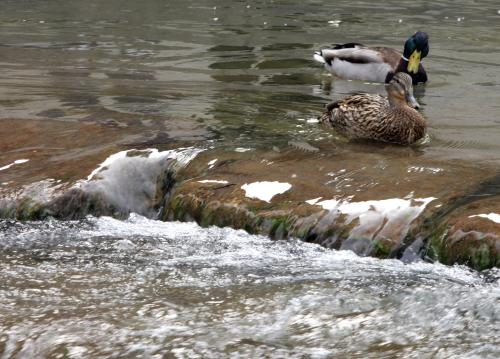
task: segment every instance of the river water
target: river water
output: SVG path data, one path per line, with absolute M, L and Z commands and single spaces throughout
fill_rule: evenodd
M 435 189 L 434 196 L 461 188 L 477 174 L 498 175 L 500 126 L 498 101 L 500 58 L 500 4 L 495 1 L 386 1 L 380 4 L 369 1 L 276 0 L 242 1 L 177 1 L 88 0 L 4 1 L 0 13 L 0 194 L 14 196 L 23 188 L 35 188 L 36 195 L 87 178 L 109 155 L 131 148 L 171 149 L 189 145 L 197 148 L 282 150 L 292 143 L 327 146 L 345 151 L 338 156 L 358 156 L 374 148 L 350 144 L 313 122 L 328 101 L 359 91 L 384 93 L 384 85 L 336 80 L 312 61 L 312 51 L 331 44 L 351 41 L 402 48 L 405 38 L 418 29 L 430 34 L 430 55 L 424 61 L 431 82 L 414 90 L 429 125 L 429 140 L 415 152 L 389 147 L 383 149 L 386 163 L 396 165 L 410 156 L 424 163 L 460 161 L 461 175 L 448 187 Z M 128 220 L 89 217 L 82 221 L 0 222 L 0 358 L 190 357 L 318 357 L 500 358 L 500 295 L 498 269 L 479 274 L 464 267 L 360 258 L 347 251 L 335 251 L 296 241 L 275 241 L 229 229 L 201 228 L 193 224 L 166 223 L 132 214 Z
M 500 354 L 498 327 L 500 318 L 498 270 L 480 275 L 463 267 L 448 267 L 436 264 L 417 263 L 406 265 L 399 261 L 361 258 L 348 251 L 332 251 L 313 244 L 293 241 L 272 241 L 240 231 L 216 228 L 202 229 L 191 223 L 173 223 L 154 221 L 133 214 L 127 221 L 121 221 L 107 217 L 91 218 L 80 222 L 6 223 L 2 229 L 6 235 L 1 244 L 0 345 L 4 357 L 89 357 L 199 357 L 210 358 L 233 357 L 305 357 L 318 358 L 337 357 L 494 358 Z

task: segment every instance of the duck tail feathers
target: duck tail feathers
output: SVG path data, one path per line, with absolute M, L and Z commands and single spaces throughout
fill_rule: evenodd
M 338 100 L 330 103 L 325 106 L 326 113 L 330 113 L 333 109 L 340 107 L 340 104 L 342 100 Z
M 327 63 L 326 62 L 323 56 L 321 51 L 316 51 L 313 56 L 313 59 L 319 63 L 323 64 Z

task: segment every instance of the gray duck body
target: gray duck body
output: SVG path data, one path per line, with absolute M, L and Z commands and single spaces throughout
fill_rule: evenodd
M 424 32 L 418 31 L 406 40 L 403 54 L 394 49 L 386 47 L 368 47 L 358 43 L 354 43 L 338 44 L 334 47 L 329 49 L 323 49 L 314 53 L 313 59 L 322 64 L 330 72 L 342 78 L 375 82 L 389 83 L 393 76 L 399 72 L 404 72 L 410 75 L 414 84 L 427 82 L 427 74 L 423 66 L 420 61 L 427 56 L 429 50 L 428 35 Z
M 326 111 L 320 118 L 320 122 L 334 128 L 338 132 L 350 139 L 364 139 L 405 145 L 409 145 L 423 138 L 426 132 L 426 122 L 420 113 L 413 108 L 409 106 L 406 99 L 410 98 L 411 104 L 418 105 L 414 99 L 411 84 L 411 76 L 398 72 L 387 88 L 389 99 L 380 95 L 362 94 L 356 94 L 327 105 Z

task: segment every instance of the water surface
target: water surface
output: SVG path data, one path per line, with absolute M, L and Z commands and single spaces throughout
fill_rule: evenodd
M 60 222 L 2 223 L 4 238 L 0 243 L 2 251 L 0 262 L 0 350 L 5 358 L 48 357 L 94 358 L 99 357 L 197 357 L 210 358 L 233 357 L 317 358 L 338 357 L 374 358 L 389 357 L 425 358 L 473 357 L 494 358 L 500 356 L 500 339 L 497 334 L 500 320 L 500 290 L 497 270 L 480 275 L 464 267 L 448 267 L 436 264 L 417 263 L 406 265 L 399 261 L 361 258 L 348 251 L 333 251 L 311 244 L 293 241 L 271 241 L 265 237 L 251 236 L 242 231 L 215 228 L 203 229 L 191 223 L 165 223 L 134 215 L 125 222 L 105 217 L 77 222 Z
M 133 148 L 171 149 L 186 145 L 204 149 L 284 151 L 297 148 L 315 160 L 324 155 L 334 163 L 374 153 L 381 158 L 373 167 L 387 169 L 388 180 L 394 168 L 440 168 L 439 161 L 447 163 L 448 179 L 456 160 L 461 172 L 453 181 L 424 183 L 437 199 L 467 186 L 472 179 L 498 175 L 500 147 L 499 71 L 500 61 L 500 5 L 495 1 L 383 1 L 252 1 L 78 1 L 70 0 L 30 1 L 4 0 L 0 14 L 0 195 L 15 196 L 26 186 L 35 197 L 86 178 L 108 155 Z M 80 222 L 0 222 L 0 358 L 51 357 L 277 357 L 401 357 L 428 358 L 469 357 L 500 357 L 498 270 L 480 274 L 458 267 L 362 258 L 300 242 L 278 242 L 225 229 L 202 229 L 192 224 L 162 223 L 134 215 L 126 221 L 92 217 Z M 431 82 L 414 90 L 429 124 L 429 141 L 415 149 L 348 142 L 314 122 L 327 102 L 358 91 L 384 93 L 384 85 L 334 79 L 312 60 L 313 51 L 329 44 L 356 41 L 371 45 L 387 45 L 402 49 L 405 39 L 417 29 L 429 32 L 431 52 L 424 62 Z M 373 175 L 362 162 L 351 165 L 361 191 L 372 189 Z M 414 181 L 415 176 L 410 170 L 399 181 Z M 301 162 L 297 155 L 296 166 L 299 176 Z M 391 192 L 398 189 L 388 181 Z
M 201 3 L 194 1 L 150 1 L 146 4 L 135 1 L 80 2 L 72 1 L 4 1 L 1 17 L 2 76 L 0 80 L 0 118 L 37 119 L 55 127 L 57 122 L 64 122 L 68 131 L 88 132 L 76 127 L 75 123 L 97 124 L 101 130 L 111 133 L 108 145 L 129 146 L 144 143 L 160 145 L 176 140 L 216 138 L 220 145 L 228 144 L 262 146 L 285 145 L 291 138 L 313 142 L 327 139 L 335 144 L 343 141 L 329 132 L 298 120 L 318 117 L 325 103 L 357 91 L 384 92 L 383 85 L 350 82 L 333 78 L 312 61 L 313 50 L 335 43 L 351 41 L 402 48 L 405 39 L 418 28 L 430 33 L 431 53 L 424 61 L 431 83 L 415 90 L 429 123 L 431 140 L 423 150 L 425 156 L 467 159 L 474 162 L 498 161 L 500 129 L 498 117 L 498 72 L 500 64 L 500 43 L 496 40 L 500 26 L 500 8 L 495 1 L 482 1 L 480 5 L 466 1 L 442 1 L 418 4 L 410 1 L 389 1 L 378 5 L 363 1 L 341 1 L 334 4 L 322 1 L 306 1 L 299 4 L 292 1 L 212 1 Z M 45 152 L 40 160 L 47 161 L 72 148 L 71 141 L 67 139 L 54 148 L 40 144 Z M 22 140 L 14 151 L 30 156 L 35 145 L 22 147 Z M 10 136 L 8 131 L 2 131 L 2 137 Z

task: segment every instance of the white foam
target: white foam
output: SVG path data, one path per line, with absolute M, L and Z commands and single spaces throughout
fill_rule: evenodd
M 318 245 L 294 240 L 272 241 L 267 238 L 225 228 L 212 227 L 202 228 L 193 223 L 163 222 L 132 215 L 125 221 L 105 217 L 90 217 L 83 222 L 49 221 L 22 227 L 27 242 L 2 273 L 6 289 L 2 291 L 3 297 L 18 302 L 5 321 L 5 357 L 33 357 L 63 344 L 74 357 L 83 357 L 102 352 L 126 356 L 154 357 L 168 343 L 179 343 L 178 354 L 183 357 L 224 357 L 226 348 L 234 348 L 233 357 L 349 357 L 355 351 L 369 357 L 375 346 L 387 347 L 396 342 L 407 345 L 398 353 L 403 357 L 409 344 L 421 342 L 432 329 L 434 335 L 422 346 L 409 348 L 417 356 L 424 356 L 443 341 L 450 341 L 451 354 L 464 352 L 466 357 L 477 357 L 496 349 L 489 343 L 497 331 L 498 304 L 498 282 L 486 283 L 483 275 L 462 266 L 447 266 L 422 262 L 409 264 L 393 259 L 383 260 L 357 256 L 349 251 L 329 250 Z M 95 315 L 95 310 L 77 310 L 81 302 L 73 299 L 82 292 L 90 303 L 107 303 L 98 308 L 104 315 Z M 23 282 L 42 283 L 55 273 L 66 278 L 65 282 L 52 280 L 49 285 L 28 293 Z M 31 271 L 26 270 L 33 253 L 38 254 L 40 247 L 49 261 Z M 251 349 L 230 346 L 250 337 L 265 344 Z M 46 300 L 39 305 L 22 304 L 30 293 Z M 462 342 L 487 343 L 483 346 L 474 346 L 474 352 L 463 346 Z M 181 293 L 187 298 L 201 299 L 188 302 L 168 293 Z M 84 260 L 67 261 L 77 255 Z M 19 240 L 13 238 L 12 245 L 19 246 Z M 77 289 L 67 291 L 68 283 Z M 78 346 L 89 348 L 85 354 Z
M 229 182 L 225 180 L 201 180 L 196 182 L 203 183 L 211 183 L 224 184 L 228 184 Z
M 434 167 L 429 167 L 413 166 L 409 166 L 407 172 L 410 173 L 415 172 L 420 173 L 424 172 L 437 173 L 441 172 L 444 170 L 442 168 Z
M 6 193 L 2 193 L 3 199 L 13 200 L 15 201 L 19 199 L 24 197 L 29 198 L 34 202 L 42 203 L 48 201 L 54 197 L 59 191 L 65 187 L 65 184 L 59 181 L 49 178 L 43 180 L 30 183 L 21 187 L 18 190 Z M 4 184 L 8 184 L 11 182 L 7 182 Z
M 275 181 L 271 182 L 267 181 L 257 182 L 251 183 L 249 184 L 245 183 L 241 188 L 245 191 L 245 195 L 250 198 L 256 198 L 268 202 L 276 195 L 281 194 L 289 190 L 293 186 L 288 183 L 283 183 Z
M 468 268 L 461 266 L 447 266 L 437 263 L 418 262 L 407 264 L 395 259 L 379 259 L 371 257 L 360 257 L 349 251 L 339 251 L 327 249 L 316 244 L 291 239 L 287 241 L 271 241 L 265 236 L 249 234 L 242 230 L 214 227 L 203 228 L 193 222 L 166 222 L 149 219 L 133 213 L 124 221 L 105 216 L 97 218 L 89 216 L 87 220 L 95 223 L 95 228 L 87 230 L 79 230 L 76 236 L 80 237 L 97 236 L 117 236 L 126 241 L 130 240 L 136 245 L 136 237 L 171 238 L 175 241 L 158 241 L 159 247 L 153 255 L 163 252 L 171 253 L 174 249 L 179 252 L 176 257 L 161 263 L 165 265 L 173 265 L 177 263 L 206 262 L 213 266 L 235 265 L 239 268 L 252 267 L 276 271 L 275 276 L 267 277 L 266 282 L 279 282 L 287 279 L 284 268 L 297 267 L 301 271 L 292 271 L 291 278 L 299 281 L 302 272 L 304 278 L 311 278 L 311 274 L 320 279 L 320 273 L 327 278 L 336 278 L 341 271 L 346 276 L 361 272 L 378 277 L 381 273 L 407 275 L 411 277 L 422 274 L 429 278 L 445 281 L 449 279 L 470 284 L 481 282 L 481 278 Z M 136 251 L 135 247 L 126 242 L 115 244 L 122 250 Z M 205 280 L 199 285 L 208 285 Z
M 340 201 L 335 199 L 329 199 L 331 200 L 326 200 L 319 202 L 313 203 L 320 206 L 327 210 L 333 210 L 337 208 Z
M 308 203 L 320 206 L 329 211 L 336 211 L 347 216 L 347 224 L 358 218 L 359 222 L 351 232 L 351 236 L 361 235 L 368 233 L 379 233 L 383 235 L 383 228 L 393 235 L 397 233 L 401 236 L 406 235 L 411 222 L 416 219 L 429 203 L 437 198 L 432 197 L 411 199 L 408 195 L 406 199 L 394 198 L 382 200 L 376 200 L 353 202 L 346 200 L 333 199 L 321 201 L 313 200 L 305 201 Z
M 116 153 L 108 157 L 95 169 L 91 172 L 87 178 L 87 182 L 93 179 L 95 175 L 115 162 L 126 157 L 128 152 L 129 151 L 123 151 Z
M 2 167 L 0 167 L 0 171 L 8 169 L 13 166 L 17 164 L 21 164 L 29 161 L 29 159 L 18 159 L 20 160 L 16 160 L 12 163 Z
M 305 202 L 312 205 L 316 204 L 322 197 L 319 197 L 314 199 L 308 200 L 305 201 Z
M 176 150 L 159 151 L 158 149 L 153 148 L 151 149 L 139 150 L 133 149 L 119 152 L 111 155 L 107 158 L 95 169 L 91 173 L 87 178 L 87 181 L 94 179 L 94 176 L 105 169 L 106 169 L 114 163 L 127 158 L 134 158 L 156 160 L 171 159 L 175 159 L 182 165 L 184 165 L 191 161 L 196 155 L 202 151 L 202 150 L 191 148 L 180 148 Z M 139 156 L 128 156 L 132 153 L 142 154 Z
M 500 223 L 500 214 L 494 213 L 491 213 L 487 214 L 483 214 L 473 215 L 469 216 L 469 218 L 478 217 L 485 218 L 490 220 L 496 223 Z
M 233 151 L 241 153 L 247 152 L 252 150 L 253 149 L 249 148 L 238 147 Z
M 328 24 L 334 27 L 339 27 L 342 21 L 340 20 L 331 20 L 327 22 L 329 23 Z
M 400 199 L 398 198 L 389 199 L 376 201 L 352 202 L 348 203 L 344 203 L 340 205 L 339 210 L 343 213 L 356 216 L 371 210 L 379 212 L 385 214 L 390 214 L 396 211 L 404 210 L 408 208 L 413 208 L 411 205 L 411 200 Z M 415 201 L 424 203 L 423 205 L 415 207 L 423 209 L 431 201 L 435 199 L 434 197 L 429 197 L 431 198 L 415 199 Z
M 209 169 L 213 168 L 215 164 L 218 160 L 219 159 L 214 159 L 212 160 L 207 163 L 209 167 Z
M 157 194 L 158 178 L 166 169 L 168 159 L 175 159 L 174 168 L 183 166 L 196 156 L 201 150 L 194 148 L 181 148 L 176 150 L 160 151 L 156 149 L 121 151 L 110 156 L 103 162 L 88 176 L 86 181 L 79 182 L 76 186 L 88 192 L 102 194 L 110 204 L 122 210 L 131 211 L 150 216 L 154 215 L 152 205 Z

